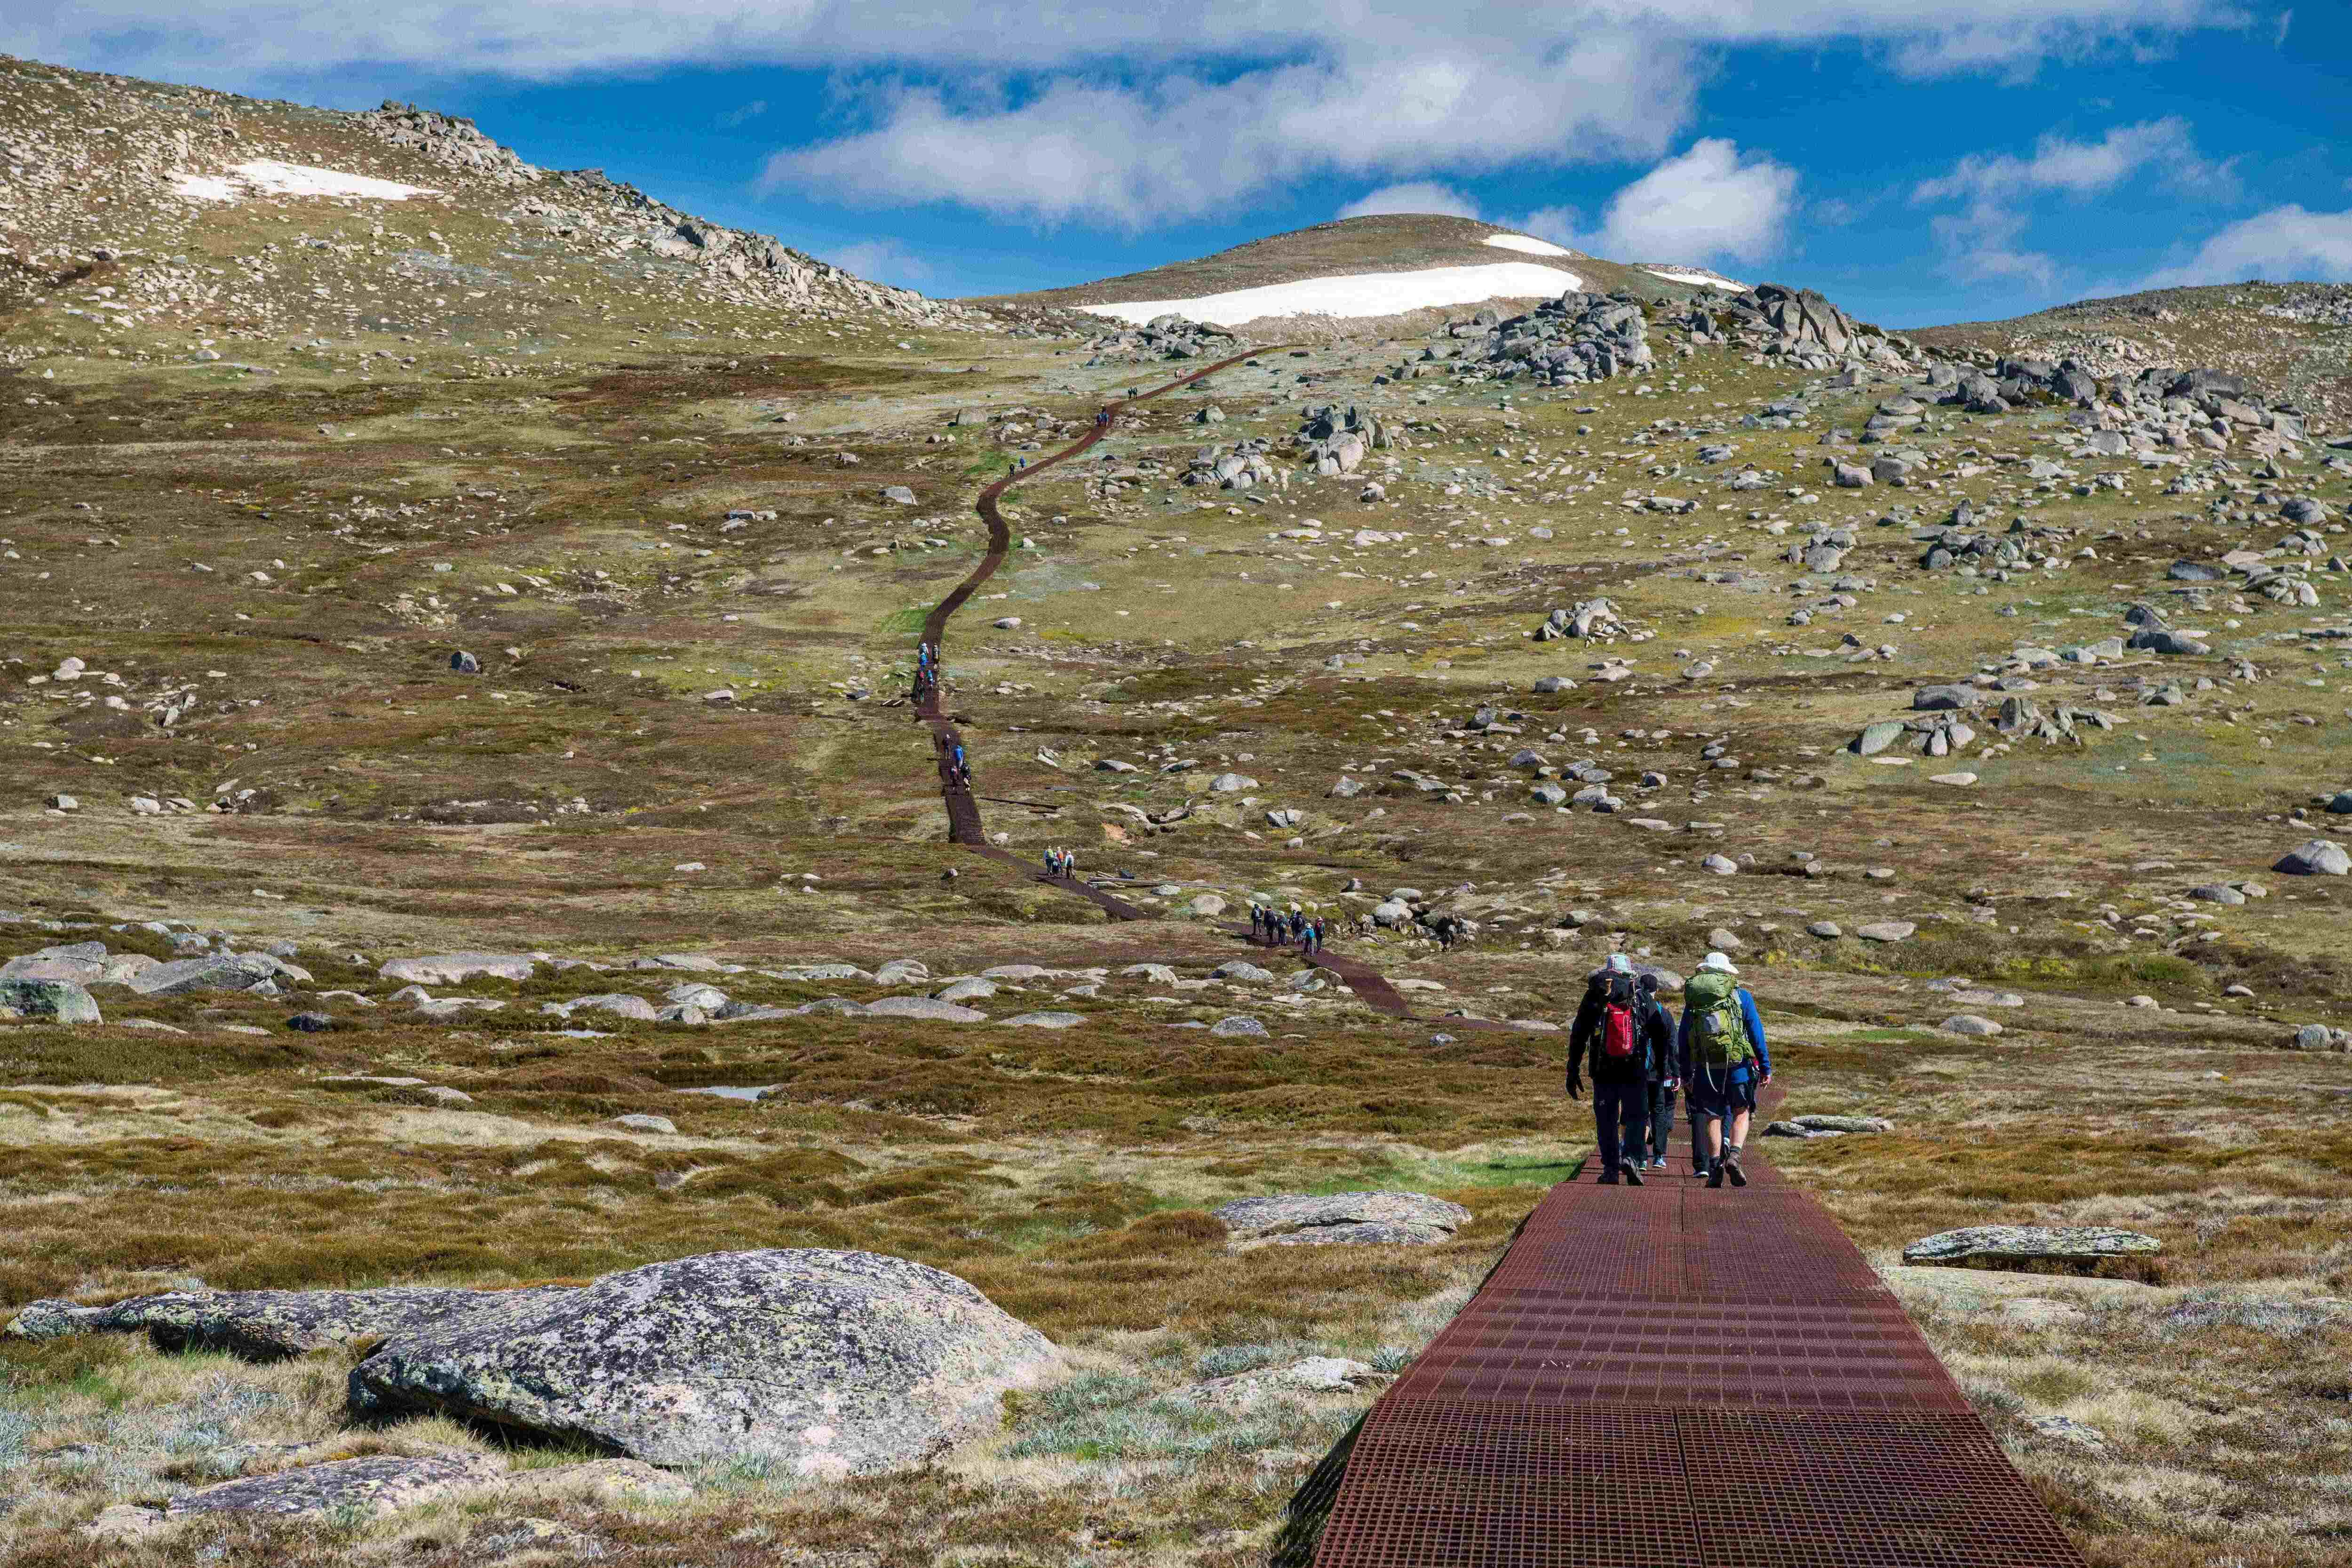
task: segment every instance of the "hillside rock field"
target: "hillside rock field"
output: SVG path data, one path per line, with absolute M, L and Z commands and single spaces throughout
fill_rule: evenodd
M 1261 1564 L 1294 1490 L 1480 1281 L 1523 1215 L 1592 1152 L 1590 1111 L 1562 1097 L 1567 1020 L 1611 952 L 1675 979 L 1719 949 L 1761 1005 L 1781 1089 L 1770 1153 L 1862 1246 L 2090 1562 L 2105 1568 L 2352 1562 L 2352 287 L 2245 282 L 1909 331 L 1858 320 L 1802 286 L 1580 256 L 1460 218 L 1360 218 L 1083 289 L 954 303 L 884 287 L 590 172 L 537 169 L 471 123 L 403 104 L 346 114 L 0 58 L 0 1563 L 32 1564 Z M 980 489 L 1094 432 L 1097 410 L 1236 355 L 1241 362 L 1122 410 L 1097 446 L 1004 492 L 1009 552 L 948 625 L 940 710 L 964 741 L 993 859 L 950 843 L 940 761 L 910 700 L 925 616 L 984 559 Z M 1573 273 L 1557 292 L 1297 319 L 1120 318 L 1108 307 L 1492 263 Z M 2080 1256 L 1951 1244 L 1985 1268 L 1904 1262 L 1922 1238 L 1988 1227 L 2153 1238 Z M 1337 968 L 1245 940 L 1253 903 L 1324 917 Z M 1099 899 L 1036 875 L 1057 848 Z

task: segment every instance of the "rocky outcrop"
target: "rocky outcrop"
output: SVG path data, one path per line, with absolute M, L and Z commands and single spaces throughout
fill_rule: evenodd
M 1189 320 L 1177 313 L 1166 313 L 1140 326 L 1125 326 L 1094 335 L 1087 344 L 1093 356 L 1089 363 L 1156 361 L 1223 357 L 1234 352 L 1238 340 L 1225 328 Z M 1098 325 L 1098 318 L 1083 317 L 1078 319 Z
M 793 1475 L 829 1478 L 877 1473 L 920 1464 L 964 1436 L 995 1424 L 1003 1393 L 1035 1384 L 1058 1363 L 1054 1346 L 957 1278 L 910 1261 L 863 1253 L 808 1249 L 749 1251 L 688 1258 L 605 1277 L 559 1300 L 524 1301 L 450 1325 L 396 1336 L 351 1373 L 350 1402 L 359 1415 L 440 1412 L 675 1467 L 738 1458 L 765 1460 Z
M 616 258 L 633 254 L 696 266 L 765 300 L 815 309 L 869 310 L 928 322 L 948 322 L 983 331 L 995 326 L 987 312 L 868 281 L 763 235 L 727 228 L 667 205 L 597 170 L 555 172 L 536 167 L 480 132 L 472 121 L 388 100 L 379 109 L 352 116 L 352 121 L 394 146 L 421 155 L 469 179 L 515 190 L 521 197 L 514 214 L 521 222 L 562 238 L 592 242 Z
M 1225 1226 L 1237 1251 L 1266 1246 L 1328 1245 L 1433 1245 L 1446 1240 L 1473 1217 L 1469 1210 L 1450 1202 L 1414 1193 L 1370 1191 L 1325 1195 L 1285 1194 L 1235 1200 L 1213 1211 Z

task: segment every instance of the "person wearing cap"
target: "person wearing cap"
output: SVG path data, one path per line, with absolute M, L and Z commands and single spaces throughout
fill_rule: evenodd
M 1727 1177 L 1736 1188 L 1748 1184 L 1738 1159 L 1756 1106 L 1756 1089 L 1772 1078 L 1765 1031 L 1752 994 L 1737 982 L 1738 973 L 1725 952 L 1709 952 L 1685 985 L 1683 1015 L 1678 1030 L 1677 1057 L 1693 1122 L 1695 1161 L 1705 1164 L 1707 1186 L 1720 1189 Z
M 1630 958 L 1618 952 L 1591 975 L 1571 1027 L 1566 1087 L 1570 1099 L 1581 1099 L 1580 1068 L 1589 1049 L 1591 1060 L 1596 1140 L 1602 1168 L 1600 1184 L 1643 1185 L 1651 1072 L 1668 1055 L 1674 1035 L 1654 991 L 1644 995 Z

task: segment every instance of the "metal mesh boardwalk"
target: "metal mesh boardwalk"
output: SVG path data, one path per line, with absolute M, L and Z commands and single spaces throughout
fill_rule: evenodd
M 1551 1190 L 1475 1297 L 1368 1415 L 1351 1444 L 1301 1490 L 1278 1559 L 1348 1568 L 2081 1568 L 2082 1559 L 1991 1436 L 1895 1300 L 1824 1210 L 1751 1152 L 1748 1188 L 1710 1190 L 1687 1174 L 1686 1156 L 1638 1189 L 1580 1180 Z

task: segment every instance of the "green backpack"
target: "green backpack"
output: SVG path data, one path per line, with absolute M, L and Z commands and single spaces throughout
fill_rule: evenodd
M 1684 993 L 1685 1010 L 1698 1062 L 1717 1068 L 1745 1065 L 1754 1059 L 1755 1052 L 1748 1035 L 1736 977 L 1716 971 L 1700 971 L 1686 981 Z

